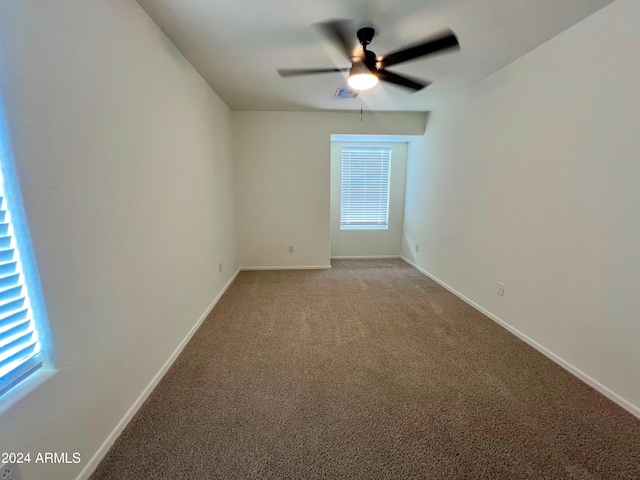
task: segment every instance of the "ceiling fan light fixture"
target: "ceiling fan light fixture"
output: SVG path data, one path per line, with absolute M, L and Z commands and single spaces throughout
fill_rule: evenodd
M 353 64 L 352 68 L 350 70 L 350 74 L 348 80 L 348 84 L 352 89 L 361 91 L 363 90 L 367 90 L 378 84 L 378 78 L 364 63 L 358 62 Z
M 361 91 L 370 89 L 378 84 L 378 77 L 371 73 L 361 73 L 350 75 L 348 79 L 348 83 L 351 88 L 355 90 Z

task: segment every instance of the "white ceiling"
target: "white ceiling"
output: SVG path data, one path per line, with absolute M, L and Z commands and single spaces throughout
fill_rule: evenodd
M 380 111 L 429 111 L 467 86 L 483 79 L 613 1 L 608 0 L 226 0 L 137 0 L 140 4 L 230 108 L 237 110 L 358 110 L 361 105 L 360 99 L 341 100 L 332 98 L 337 88 L 346 86 L 346 76 L 339 73 L 281 79 L 275 68 L 349 67 L 350 63 L 311 26 L 315 23 L 330 19 L 356 19 L 356 25 L 373 25 L 378 31 L 369 49 L 381 55 L 426 38 L 448 27 L 456 33 L 461 46 L 460 51 L 428 57 L 392 67 L 392 71 L 432 81 L 432 85 L 416 93 L 388 84 L 381 84 L 363 95 L 365 108 Z

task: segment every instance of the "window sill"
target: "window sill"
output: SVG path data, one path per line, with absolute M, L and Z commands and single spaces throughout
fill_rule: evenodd
M 3 395 L 0 399 L 0 415 L 2 415 L 13 407 L 17 403 L 37 389 L 55 375 L 58 371 L 58 370 L 45 365 L 32 374 L 26 379 Z
M 344 227 L 346 226 L 341 226 L 340 230 L 347 231 L 355 231 L 353 230 L 360 231 L 371 231 L 388 230 L 388 226 L 350 226 Z

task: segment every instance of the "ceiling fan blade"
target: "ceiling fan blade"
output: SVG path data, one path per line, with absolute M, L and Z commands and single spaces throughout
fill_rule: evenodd
M 423 43 L 413 45 L 386 55 L 380 61 L 382 68 L 405 62 L 427 55 L 454 48 L 459 49 L 459 44 L 456 36 L 450 29 Z
M 277 69 L 278 72 L 281 77 L 286 77 L 306 75 L 327 73 L 338 72 L 342 72 L 349 71 L 351 68 L 324 68 L 322 69 Z
M 356 45 L 353 23 L 351 20 L 346 20 L 335 19 L 315 24 L 316 28 L 332 43 L 337 46 L 342 53 L 350 60 L 354 57 L 354 50 Z
M 416 91 L 419 91 L 432 83 L 418 79 L 414 79 L 385 70 L 378 70 L 378 76 L 381 81 L 385 81 L 391 83 Z

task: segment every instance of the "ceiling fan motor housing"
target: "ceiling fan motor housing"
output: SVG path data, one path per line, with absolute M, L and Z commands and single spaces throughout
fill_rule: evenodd
M 375 34 L 375 29 L 371 27 L 362 27 L 357 32 L 357 36 L 361 44 L 365 47 L 370 44 Z
M 372 72 L 377 72 L 377 58 L 375 53 L 371 51 L 365 49 L 364 54 L 365 52 L 365 57 L 364 62 L 367 68 Z
M 377 58 L 374 52 L 367 50 L 367 47 L 371 42 L 375 34 L 375 29 L 371 27 L 362 27 L 357 32 L 357 36 L 363 48 L 364 57 L 363 62 L 369 71 L 373 73 L 377 73 Z

